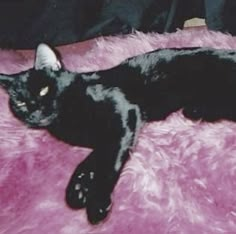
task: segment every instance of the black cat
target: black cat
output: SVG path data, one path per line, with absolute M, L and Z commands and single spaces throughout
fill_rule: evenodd
M 44 44 L 40 44 L 37 49 L 34 68 L 14 75 L 0 75 L 0 83 L 8 91 L 10 98 L 9 105 L 14 115 L 30 127 L 35 128 L 45 128 L 55 137 L 72 145 L 84 146 L 93 148 L 93 152 L 78 166 L 73 174 L 66 190 L 66 201 L 71 208 L 86 208 L 89 221 L 94 224 L 104 219 L 111 208 L 111 194 L 125 163 L 129 157 L 129 150 L 133 145 L 138 132 L 145 122 L 164 119 L 172 112 L 182 109 L 185 116 L 192 119 L 210 121 L 215 121 L 223 118 L 235 121 L 236 117 L 235 103 L 236 99 L 236 52 L 203 48 L 181 49 L 168 49 L 160 50 L 130 58 L 114 68 L 102 71 L 85 73 L 73 73 L 64 69 L 53 50 Z

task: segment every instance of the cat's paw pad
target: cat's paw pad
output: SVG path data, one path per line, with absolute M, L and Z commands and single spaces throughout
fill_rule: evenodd
M 66 201 L 69 206 L 74 209 L 78 209 L 83 208 L 86 206 L 88 194 L 89 191 L 92 183 L 94 179 L 94 173 L 91 169 L 86 163 L 86 165 L 82 163 L 75 171 L 67 187 L 66 192 Z
M 110 197 L 101 201 L 97 200 L 96 198 L 92 199 L 89 199 L 89 201 L 87 205 L 87 215 L 88 219 L 91 224 L 97 224 L 102 221 L 106 218 L 108 214 L 111 209 L 112 205 Z

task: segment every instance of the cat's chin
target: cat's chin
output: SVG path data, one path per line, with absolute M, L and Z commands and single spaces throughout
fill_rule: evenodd
M 43 118 L 43 119 L 36 121 L 27 121 L 26 119 L 25 123 L 29 126 L 28 127 L 36 129 L 39 128 L 46 128 L 53 124 L 54 121 L 56 117 L 56 115 L 51 115 L 51 116 Z

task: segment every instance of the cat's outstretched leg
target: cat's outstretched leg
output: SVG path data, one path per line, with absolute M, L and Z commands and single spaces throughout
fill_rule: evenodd
M 87 213 L 89 221 L 93 224 L 97 223 L 105 218 L 110 210 L 111 206 L 111 194 L 120 174 L 123 167 L 128 158 L 129 145 L 130 145 L 132 141 L 131 137 L 126 143 L 123 139 L 124 148 L 120 147 L 121 141 L 119 143 L 110 145 L 108 140 L 107 144 L 109 144 L 104 148 L 100 148 L 95 150 L 80 164 L 78 166 L 72 176 L 66 190 L 66 201 L 69 206 L 74 209 L 87 208 Z
M 119 146 L 120 148 L 120 143 L 115 145 L 109 146 L 109 149 L 99 150 L 95 151 L 96 155 L 96 168 L 94 176 L 94 181 L 91 185 L 89 189 L 86 206 L 88 219 L 92 224 L 95 224 L 106 218 L 106 217 L 111 209 L 112 205 L 111 200 L 111 194 L 117 181 L 118 180 L 123 167 L 127 160 L 129 156 L 129 152 L 128 147 L 122 153 L 121 150 L 116 151 Z M 128 141 L 127 144 L 131 144 Z
M 125 109 L 124 106 L 121 112 L 115 114 L 115 120 L 109 122 L 109 127 L 106 133 L 101 133 L 104 140 L 97 145 L 94 150 L 76 169 L 70 181 L 66 191 L 66 200 L 70 207 L 75 208 L 81 208 L 86 207 L 88 219 L 92 224 L 96 224 L 106 218 L 111 208 L 111 194 L 117 181 L 118 180 L 123 167 L 128 159 L 129 155 L 129 150 L 132 146 L 135 133 L 140 124 L 140 113 L 138 109 Z

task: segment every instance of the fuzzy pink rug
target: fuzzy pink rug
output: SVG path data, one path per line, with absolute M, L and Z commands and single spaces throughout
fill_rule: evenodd
M 114 204 L 112 212 L 106 222 L 95 226 L 88 224 L 84 210 L 74 211 L 66 207 L 64 200 L 65 187 L 76 165 L 89 153 L 89 149 L 69 146 L 52 138 L 47 132 L 29 129 L 12 117 L 7 104 L 8 96 L 0 89 L 0 230 L 0 234 L 141 234 L 236 234 L 236 123 L 224 121 L 214 124 L 194 122 L 184 119 L 180 113 L 174 113 L 167 120 L 148 124 L 141 133 L 131 157 L 124 170 L 113 195 Z M 79 71 L 89 71 L 112 67 L 128 57 L 152 50 L 156 48 L 204 46 L 219 48 L 236 49 L 236 38 L 202 29 L 177 31 L 173 34 L 161 35 L 156 34 L 144 35 L 140 33 L 122 38 L 114 38 L 100 39 L 72 45 L 59 48 L 67 68 Z M 33 56 L 33 51 L 6 51 L 0 50 L 0 73 L 14 73 L 32 66 Z

